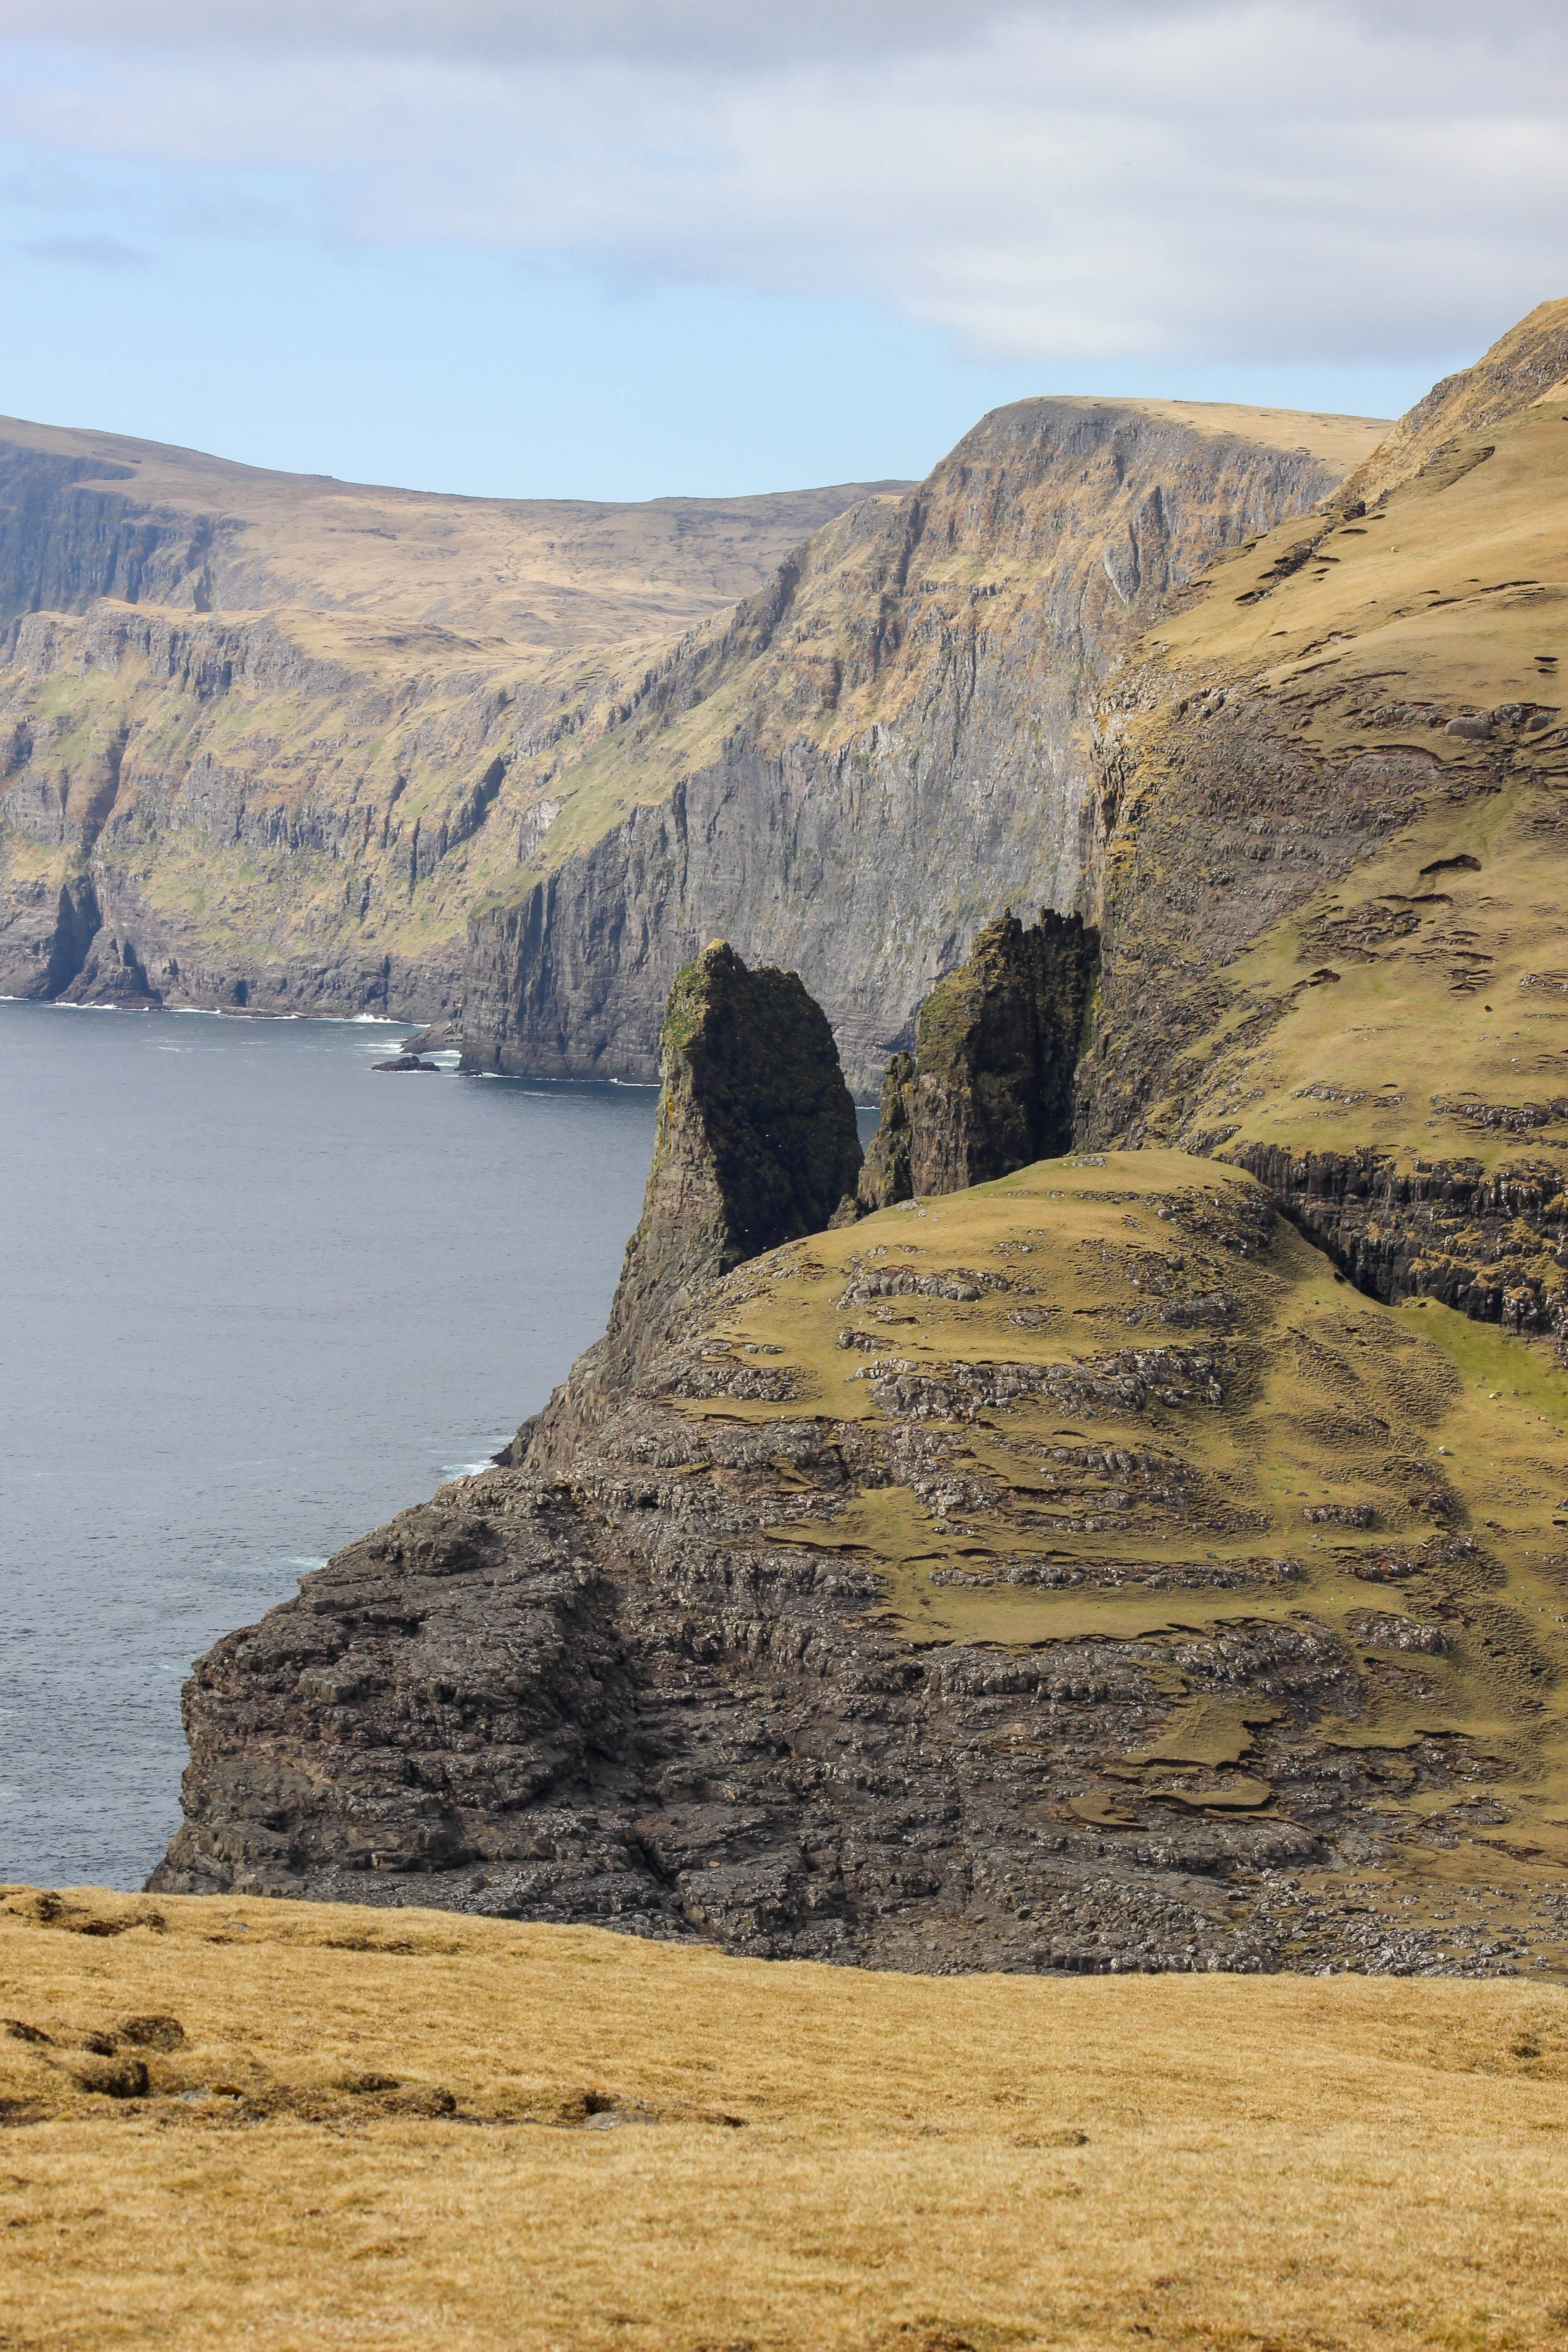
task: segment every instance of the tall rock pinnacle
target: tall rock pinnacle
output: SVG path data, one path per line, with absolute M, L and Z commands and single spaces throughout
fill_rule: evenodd
M 751 971 L 724 941 L 717 940 L 679 974 L 668 1000 L 660 1043 L 661 1089 L 655 1145 L 641 1220 L 629 1242 L 605 1336 L 580 1359 L 533 1428 L 520 1432 L 514 1458 L 527 1446 L 531 1467 L 552 1467 L 626 1396 L 700 1289 L 748 1258 L 825 1227 L 845 1196 L 854 1192 L 862 1160 L 853 1107 L 827 1020 L 795 973 L 768 968 Z

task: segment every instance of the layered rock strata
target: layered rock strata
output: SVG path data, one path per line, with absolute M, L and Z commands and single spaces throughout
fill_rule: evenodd
M 169 1890 L 243 1889 L 599 1923 L 744 1951 L 929 1969 L 1336 1967 L 1508 1969 L 1561 1950 L 1563 1858 L 1549 1809 L 1564 1639 L 1547 1612 L 1552 1486 L 1524 1405 L 1488 1403 L 1424 1326 L 1342 1290 L 1247 1177 L 1149 1150 L 1046 1168 L 769 1252 L 722 1278 L 560 1475 L 499 1470 L 449 1487 L 303 1580 L 299 1599 L 217 1645 L 187 1685 L 186 1821 L 152 1884 Z M 1481 1953 L 1463 1942 L 1442 1888 L 1476 1874 L 1509 1888 L 1514 1934 Z M 1480 1427 L 1487 1456 L 1515 1481 L 1509 1529 L 1489 1531 Z M 1405 1927 L 1369 1948 L 1364 1917 L 1403 1895 Z
M 537 1421 L 513 1440 L 513 1457 L 541 1470 L 566 1461 L 583 1435 L 599 1425 L 689 1317 L 703 1289 L 745 1260 L 825 1226 L 857 1183 L 862 1159 L 854 1108 L 826 1020 L 794 972 L 749 970 L 725 942 L 716 940 L 678 978 L 667 1009 L 660 1043 L 661 1087 L 653 1154 L 641 1220 L 630 1241 L 605 1337 L 581 1357 Z
M 1252 1145 L 1234 1155 L 1264 1182 L 1291 1218 L 1363 1291 L 1388 1302 L 1427 1297 L 1476 1319 L 1498 1323 L 1510 1332 L 1568 1342 L 1568 1170 L 1539 1160 L 1513 1162 L 1489 1173 L 1475 1160 L 1439 1161 L 1401 1171 L 1393 1156 L 1366 1149 L 1353 1154 L 1304 1152 Z
M 1568 448 L 1560 400 L 1539 397 L 1568 375 L 1568 302 L 1535 311 L 1471 370 L 1436 387 L 1308 530 L 1282 529 L 1220 563 L 1117 680 L 1101 706 L 1087 856 L 1104 945 L 1100 1002 L 1079 1080 L 1078 1140 L 1088 1146 L 1161 1141 L 1237 1159 L 1269 1182 L 1281 1204 L 1354 1281 L 1384 1299 L 1425 1295 L 1525 1334 L 1568 1334 L 1563 1202 L 1568 1006 L 1556 874 L 1567 838 L 1568 733 L 1558 685 L 1568 593 Z

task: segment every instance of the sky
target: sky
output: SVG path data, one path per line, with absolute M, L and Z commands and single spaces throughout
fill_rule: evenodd
M 1144 393 L 1394 415 L 1540 301 L 1568 290 L 1568 11 L 1549 0 L 0 0 L 0 412 L 180 443 L 268 467 L 470 493 L 631 499 L 921 476 L 988 407 L 1033 394 Z

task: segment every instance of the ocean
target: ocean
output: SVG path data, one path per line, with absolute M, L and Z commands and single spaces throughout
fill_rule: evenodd
M 254 1622 L 337 1547 L 492 1454 L 602 1328 L 647 1176 L 657 1101 L 652 1089 L 372 1072 L 404 1031 L 385 1024 L 258 1021 L 183 1013 L 134 1013 L 0 1003 L 0 1877 L 47 1885 L 139 1885 L 177 1825 L 184 1750 L 178 1696 L 192 1660 L 225 1632 Z

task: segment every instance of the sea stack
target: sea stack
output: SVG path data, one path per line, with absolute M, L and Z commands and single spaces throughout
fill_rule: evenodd
M 1027 929 L 1009 910 L 980 931 L 968 962 L 944 977 L 919 1009 L 915 1056 L 894 1055 L 883 1085 L 880 1125 L 861 1174 L 859 1205 L 872 1211 L 914 1196 L 942 1195 L 1000 1178 L 1036 1160 L 1069 1150 L 1073 1140 L 1074 1076 L 1098 968 L 1099 934 L 1077 917 L 1047 910 Z
M 862 1160 L 854 1109 L 828 1021 L 795 973 L 769 968 L 752 971 L 725 941 L 714 940 L 679 974 L 668 1001 L 660 1041 L 660 1094 L 655 1147 L 639 1223 L 629 1242 L 606 1332 L 577 1362 L 540 1416 L 519 1432 L 510 1455 L 538 1472 L 562 1465 L 582 1435 L 600 1425 L 664 1346 L 701 1290 L 747 1259 L 826 1227 L 841 1202 L 855 1192 Z

